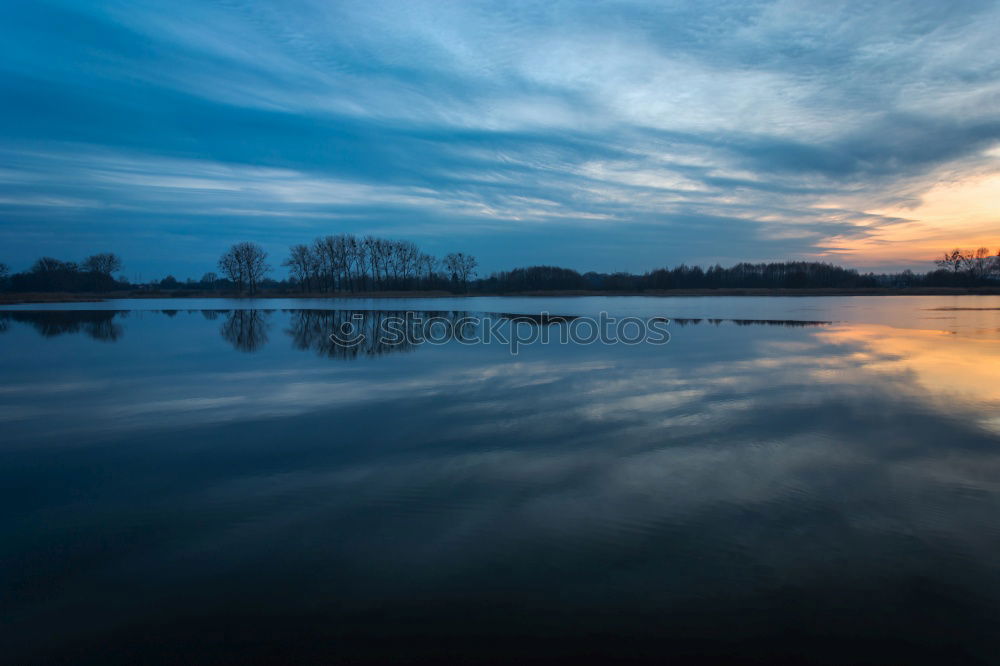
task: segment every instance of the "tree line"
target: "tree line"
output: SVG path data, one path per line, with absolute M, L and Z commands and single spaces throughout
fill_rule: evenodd
M 763 289 L 909 287 L 966 287 L 1000 285 L 1000 253 L 984 248 L 973 250 L 953 249 L 935 261 L 936 269 L 920 274 L 909 270 L 890 274 L 860 273 L 856 270 L 819 262 L 739 263 L 731 267 L 686 265 L 660 268 L 640 274 L 585 272 L 554 266 L 532 266 L 497 272 L 478 279 L 476 257 L 459 251 L 437 259 L 409 241 L 343 234 L 318 237 L 308 244 L 294 244 L 281 264 L 289 275 L 280 281 L 269 277 L 274 270 L 263 247 L 250 241 L 233 244 L 218 260 L 218 272 L 206 272 L 201 279 L 182 282 L 172 276 L 144 285 L 131 284 L 124 276 L 114 277 L 123 267 L 122 260 L 111 251 L 92 255 L 77 263 L 42 257 L 25 271 L 11 275 L 6 264 L 0 263 L 0 289 L 17 292 L 104 292 L 142 288 L 147 289 L 250 293 L 267 292 L 335 293 L 421 290 L 482 293 L 510 293 L 544 291 L 583 291 L 638 292 L 652 290 L 750 288 Z
M 875 275 L 860 275 L 856 270 L 815 262 L 775 262 L 753 264 L 744 262 L 728 268 L 717 265 L 704 269 L 699 266 L 680 265 L 673 268 L 660 268 L 643 274 L 590 272 L 581 274 L 573 270 L 549 266 L 538 266 L 497 273 L 482 281 L 480 286 L 485 290 L 499 293 L 513 292 L 561 290 L 606 291 L 631 291 L 689 289 L 748 288 L 854 288 L 879 286 Z

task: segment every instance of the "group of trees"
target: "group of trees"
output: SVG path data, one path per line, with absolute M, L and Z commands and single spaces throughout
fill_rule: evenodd
M 304 292 L 365 291 L 427 289 L 466 289 L 474 276 L 477 263 L 473 256 L 462 253 L 451 253 L 440 259 L 421 251 L 412 241 L 386 239 L 372 236 L 358 237 L 351 233 L 318 237 L 310 244 L 298 244 L 291 247 L 287 258 L 282 265 L 288 268 L 290 279 Z
M 682 265 L 671 270 L 665 269 L 655 270 L 645 275 L 647 288 L 656 289 L 691 288 L 856 288 L 878 286 L 874 276 L 860 274 L 855 270 L 818 262 L 774 262 L 770 263 L 740 263 L 728 268 L 716 265 L 704 270 L 697 266 L 689 267 Z
M 523 292 L 545 290 L 583 290 L 588 288 L 588 282 L 581 274 L 574 270 L 551 266 L 532 266 L 534 267 L 518 268 L 508 271 L 494 273 L 477 285 L 481 290 L 498 293 L 511 292 Z
M 207 272 L 198 280 L 190 278 L 182 281 L 172 275 L 168 275 L 164 278 L 149 285 L 160 290 L 179 290 L 192 291 L 196 290 L 213 291 L 231 291 L 237 288 L 235 283 L 227 278 L 221 277 L 216 272 Z M 281 286 L 278 281 L 266 279 L 259 283 L 257 287 L 268 288 L 276 288 Z
M 121 259 L 113 253 L 99 253 L 86 258 L 81 262 L 64 261 L 49 257 L 41 257 L 28 270 L 10 275 L 6 264 L 0 264 L 0 280 L 7 289 L 17 292 L 37 292 L 60 291 L 72 292 L 91 291 L 111 291 L 128 287 L 127 282 L 115 278 L 113 274 L 123 269 Z
M 942 284 L 949 285 L 957 284 L 964 285 L 977 285 L 1000 279 L 1000 249 L 995 255 L 988 247 L 981 247 L 975 250 L 965 250 L 957 248 L 943 254 L 941 258 L 935 260 L 938 270 L 928 274 L 927 278 Z

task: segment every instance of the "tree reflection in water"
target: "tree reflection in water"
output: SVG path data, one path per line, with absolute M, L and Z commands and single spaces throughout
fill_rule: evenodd
M 294 309 L 281 311 L 289 316 L 288 326 L 282 331 L 291 338 L 295 349 L 314 351 L 323 357 L 343 359 L 379 356 L 390 353 L 412 351 L 429 338 L 436 343 L 474 340 L 489 317 L 542 326 L 572 322 L 575 316 L 501 313 L 486 314 L 487 319 L 479 321 L 468 311 L 349 310 Z M 11 322 L 26 324 L 45 337 L 81 333 L 99 341 L 114 342 L 124 336 L 124 327 L 119 321 L 130 314 L 124 310 L 53 310 L 49 311 L 0 311 L 0 333 L 8 332 Z M 248 353 L 258 352 L 269 343 L 270 319 L 276 310 L 252 309 L 201 309 L 184 311 L 188 314 L 201 314 L 208 322 L 224 318 L 218 333 L 236 350 Z M 816 321 L 676 318 L 665 320 L 679 327 L 703 324 L 715 325 L 804 327 L 826 325 L 831 322 Z M 171 309 L 152 312 L 174 318 L 182 311 Z M 387 339 L 387 331 L 395 331 L 395 339 Z
M 464 324 L 470 313 L 462 311 L 319 310 L 290 310 L 290 326 L 285 332 L 291 336 L 295 349 L 312 350 L 325 357 L 347 359 L 414 350 L 427 335 L 424 322 L 434 321 L 433 339 L 438 342 L 473 339 L 475 330 Z M 390 328 L 399 335 L 386 336 Z
M 124 335 L 124 327 L 114 319 L 126 318 L 130 312 L 118 310 L 90 311 L 66 311 L 14 311 L 0 312 L 0 333 L 6 332 L 10 322 L 23 323 L 33 328 L 44 337 L 52 337 L 68 334 L 81 333 L 96 340 L 107 342 L 115 342 Z
M 237 350 L 242 352 L 251 353 L 258 351 L 266 345 L 268 341 L 269 318 L 274 311 L 256 310 L 231 310 L 226 315 L 226 319 L 220 327 L 220 335 Z

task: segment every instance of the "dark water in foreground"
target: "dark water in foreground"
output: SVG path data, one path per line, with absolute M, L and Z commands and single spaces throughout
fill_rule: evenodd
M 327 338 L 340 313 L 309 310 L 231 310 L 226 302 L 180 311 L 84 310 L 0 310 L 0 661 L 7 663 L 286 663 L 606 660 L 855 663 L 998 663 L 1000 634 L 1000 309 L 996 298 L 799 300 L 755 310 L 752 301 L 704 303 L 665 299 L 474 303 L 488 310 L 588 314 L 603 306 L 630 314 L 677 316 L 667 345 L 528 345 L 515 357 L 501 343 L 339 347 Z M 453 314 L 474 301 L 416 305 Z

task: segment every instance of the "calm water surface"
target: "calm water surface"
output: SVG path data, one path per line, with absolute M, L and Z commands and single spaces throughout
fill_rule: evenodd
M 455 299 L 315 301 L 142 300 L 0 309 L 0 640 L 9 663 L 307 663 L 432 661 L 691 660 L 840 663 L 999 663 L 1000 620 L 1000 297 L 708 298 Z M 359 313 L 365 321 L 407 309 L 438 313 L 493 312 L 659 316 L 671 317 L 669 345 L 527 345 L 516 357 L 501 343 L 339 347 L 327 337 L 343 317 Z

